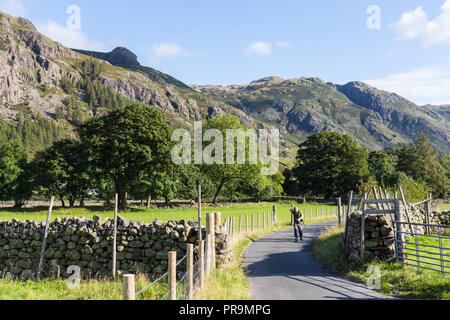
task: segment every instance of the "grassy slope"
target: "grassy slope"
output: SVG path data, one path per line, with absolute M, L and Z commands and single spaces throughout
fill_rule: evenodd
M 343 243 L 343 228 L 335 228 L 325 231 L 313 245 L 313 253 L 317 260 L 324 266 L 349 277 L 361 283 L 365 283 L 370 275 L 366 273 L 367 269 L 371 265 L 379 266 L 381 271 L 381 290 L 378 291 L 384 295 L 395 296 L 410 299 L 423 299 L 450 300 L 450 275 L 443 276 L 437 272 L 425 270 L 418 270 L 414 267 L 404 266 L 400 264 L 374 261 L 364 262 L 356 262 L 349 265 L 345 258 Z

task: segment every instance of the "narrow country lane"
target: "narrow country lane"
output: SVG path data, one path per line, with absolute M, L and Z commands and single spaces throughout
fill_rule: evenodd
M 324 269 L 312 256 L 311 247 L 312 243 L 320 234 L 323 229 L 333 226 L 335 221 L 305 226 L 303 243 L 295 243 L 292 228 L 286 231 L 278 232 L 255 241 L 246 251 L 244 266 L 248 274 L 253 300 L 329 300 L 352 299 L 391 299 L 369 289 L 365 285 L 356 283 Z

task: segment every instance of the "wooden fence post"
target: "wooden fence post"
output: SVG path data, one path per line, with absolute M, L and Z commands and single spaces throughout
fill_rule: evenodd
M 186 265 L 187 269 L 186 271 L 187 281 L 187 300 L 193 300 L 194 287 L 193 278 L 194 272 L 193 268 L 194 262 L 193 264 L 194 258 L 193 251 L 194 247 L 193 244 L 188 244 L 187 247 L 187 261 Z
M 273 207 L 274 221 L 274 223 L 277 223 L 277 207 L 275 204 Z
M 114 229 L 113 240 L 113 244 L 112 273 L 113 280 L 115 280 L 117 272 L 117 230 L 118 210 L 118 195 L 116 192 L 115 198 L 114 217 Z
M 206 235 L 205 252 L 205 276 L 208 276 L 211 270 L 211 235 L 209 234 Z
M 260 213 L 258 213 L 258 221 L 257 228 L 259 232 L 260 229 Z
M 341 208 L 342 204 L 341 202 L 342 200 L 339 196 L 338 201 L 338 217 L 339 225 L 342 225 Z
M 246 214 L 246 231 L 247 235 L 249 231 L 249 221 L 248 214 Z
M 176 277 L 176 265 L 177 261 L 176 256 L 176 251 L 172 251 L 168 253 L 168 272 L 169 292 L 169 300 L 177 300 L 176 283 L 177 282 Z
M 254 221 L 255 221 L 254 218 L 254 214 L 252 214 L 251 219 L 251 228 L 252 234 L 255 230 L 255 228 Z
M 429 224 L 430 224 L 430 216 L 432 212 L 430 211 L 432 211 L 431 207 L 432 195 L 430 192 L 427 196 L 428 201 L 426 203 L 426 223 Z M 430 226 L 427 226 L 426 231 L 427 231 L 427 235 L 431 235 Z
M 239 239 L 242 229 L 242 215 L 241 213 L 239 219 L 238 233 L 238 237 Z
M 41 272 L 42 270 L 44 260 L 46 247 L 48 234 L 51 217 L 54 201 L 55 197 L 53 196 L 52 195 L 50 202 L 46 223 L 43 236 L 43 240 L 42 245 L 40 259 L 38 267 L 37 276 L 37 281 L 39 281 Z
M 207 227 L 206 234 L 211 236 L 210 237 L 210 271 L 215 269 L 216 267 L 215 240 L 215 214 L 213 213 L 208 213 L 206 218 L 207 222 Z
M 262 225 L 264 231 L 266 229 L 265 220 L 265 216 L 266 216 L 264 212 L 263 211 L 263 215 L 261 216 L 263 216 L 263 220 Z
M 123 275 L 123 300 L 135 300 L 135 276 L 132 274 L 125 274 L 127 275 Z
M 399 186 L 399 190 L 401 195 L 402 201 L 405 208 L 405 212 L 409 225 L 410 232 L 413 233 L 412 225 L 410 224 L 411 222 L 409 214 L 409 209 L 401 186 Z
M 348 206 L 345 217 L 345 242 L 343 243 L 346 243 L 347 239 L 348 223 L 352 208 L 353 195 L 353 191 L 351 191 L 350 194 L 349 199 Z M 364 209 L 364 204 L 363 206 L 363 211 Z M 365 217 L 362 218 L 365 219 Z
M 222 225 L 221 212 L 216 212 L 215 215 L 215 224 L 216 226 L 220 226 Z

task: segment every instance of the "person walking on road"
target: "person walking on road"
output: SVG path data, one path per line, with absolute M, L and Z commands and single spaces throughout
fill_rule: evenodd
M 295 242 L 298 243 L 300 238 L 300 241 L 303 241 L 303 229 L 302 225 L 303 221 L 303 216 L 302 212 L 297 208 L 299 207 L 291 206 L 290 211 L 293 216 L 294 226 L 294 230 Z

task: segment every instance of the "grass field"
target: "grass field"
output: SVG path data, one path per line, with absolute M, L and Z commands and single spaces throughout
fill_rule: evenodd
M 450 300 L 450 275 L 442 275 L 438 272 L 426 270 L 419 270 L 414 267 L 400 265 L 402 264 L 375 261 L 347 263 L 344 252 L 343 241 L 344 228 L 334 228 L 323 233 L 313 245 L 313 253 L 317 260 L 324 266 L 337 272 L 348 276 L 358 282 L 365 283 L 370 275 L 366 273 L 369 266 L 374 265 L 380 267 L 381 273 L 381 288 L 379 292 L 385 295 L 411 299 L 419 299 Z M 420 239 L 425 243 L 430 240 Z
M 285 223 L 290 221 L 290 212 L 289 214 L 290 202 L 269 203 L 264 202 L 262 203 L 251 203 L 226 205 L 213 207 L 209 206 L 202 207 L 202 216 L 205 217 L 207 212 L 214 212 L 218 211 L 222 213 L 222 219 L 229 217 L 238 217 L 241 215 L 249 215 L 268 212 L 272 212 L 272 206 L 277 205 L 278 218 L 280 223 Z M 198 214 L 197 208 L 169 209 L 139 209 L 135 208 L 128 211 L 119 213 L 119 215 L 130 220 L 147 222 L 151 223 L 155 219 L 160 219 L 164 221 L 177 220 L 197 220 Z M 52 213 L 52 220 L 57 218 L 66 216 L 91 218 L 95 215 L 112 218 L 114 214 L 112 210 L 106 210 L 100 207 L 76 208 L 55 208 Z M 0 221 L 9 220 L 15 218 L 22 221 L 27 220 L 46 221 L 48 208 L 41 207 L 30 209 L 21 210 L 9 209 L 0 209 Z M 322 208 L 325 216 L 327 208 L 330 216 L 332 211 L 336 214 L 337 207 L 333 205 L 327 205 L 311 203 L 312 204 L 294 204 L 306 213 L 306 219 L 310 218 L 310 208 L 314 219 L 318 213 L 318 218 L 322 216 Z
M 407 261 L 407 263 L 415 265 L 419 264 L 424 267 L 441 270 L 439 258 L 441 253 L 439 248 L 434 248 L 440 246 L 438 238 L 433 238 L 422 236 L 417 236 L 418 247 L 415 243 L 415 238 L 410 238 L 405 241 L 409 243 L 406 246 L 406 253 L 408 253 L 410 259 L 418 262 L 411 261 Z M 444 262 L 444 265 L 448 268 L 444 268 L 445 271 L 450 272 L 450 253 L 450 249 L 442 249 L 443 259 L 449 262 Z M 442 247 L 446 248 L 450 248 L 450 239 L 442 239 Z M 422 251 L 416 251 L 416 249 L 420 250 Z M 420 252 L 425 251 L 427 252 Z
M 439 211 L 441 212 L 446 211 L 450 211 L 450 204 L 442 204 L 440 205 L 439 206 Z
M 113 282 L 86 281 L 81 283 L 80 289 L 69 289 L 66 280 L 48 280 L 39 282 L 29 281 L 12 281 L 4 279 L 0 281 L 0 300 L 122 300 L 122 284 L 120 280 Z M 278 223 L 270 229 L 252 234 L 244 237 L 233 246 L 235 258 L 231 264 L 225 268 L 214 271 L 206 284 L 206 290 L 198 299 L 249 300 L 249 290 L 244 272 L 241 267 L 242 263 L 240 257 L 246 246 L 258 237 L 288 227 L 290 221 L 289 202 L 284 202 L 277 203 Z M 165 221 L 174 220 L 195 220 L 197 216 L 197 208 L 162 210 L 157 209 L 145 210 L 132 210 L 121 215 L 129 219 L 151 222 L 157 217 Z M 232 216 L 237 218 L 242 214 L 250 215 L 259 213 L 270 212 L 274 203 L 264 203 L 254 204 L 239 204 L 212 208 L 208 207 L 203 208 L 203 218 L 207 212 L 222 211 L 222 219 Z M 306 214 L 306 224 L 337 218 L 331 216 L 332 208 L 335 215 L 337 210 L 336 206 L 316 204 L 297 205 Z M 20 220 L 32 220 L 45 221 L 47 213 L 46 207 L 23 211 L 9 210 L 4 209 L 0 211 L 0 220 L 9 220 L 14 217 Z M 55 208 L 52 217 L 79 216 L 91 217 L 95 214 L 105 217 L 112 217 L 114 212 L 103 210 L 99 207 L 86 209 L 67 209 Z M 163 280 L 139 296 L 136 300 L 160 300 L 167 292 L 167 282 Z M 150 282 L 145 276 L 141 276 L 136 279 L 136 291 L 143 289 Z M 322 219 L 322 208 L 325 216 L 327 207 L 330 217 Z M 314 220 L 309 219 L 311 211 Z M 316 220 L 316 211 L 319 216 Z M 215 288 L 209 291 L 208 288 Z

